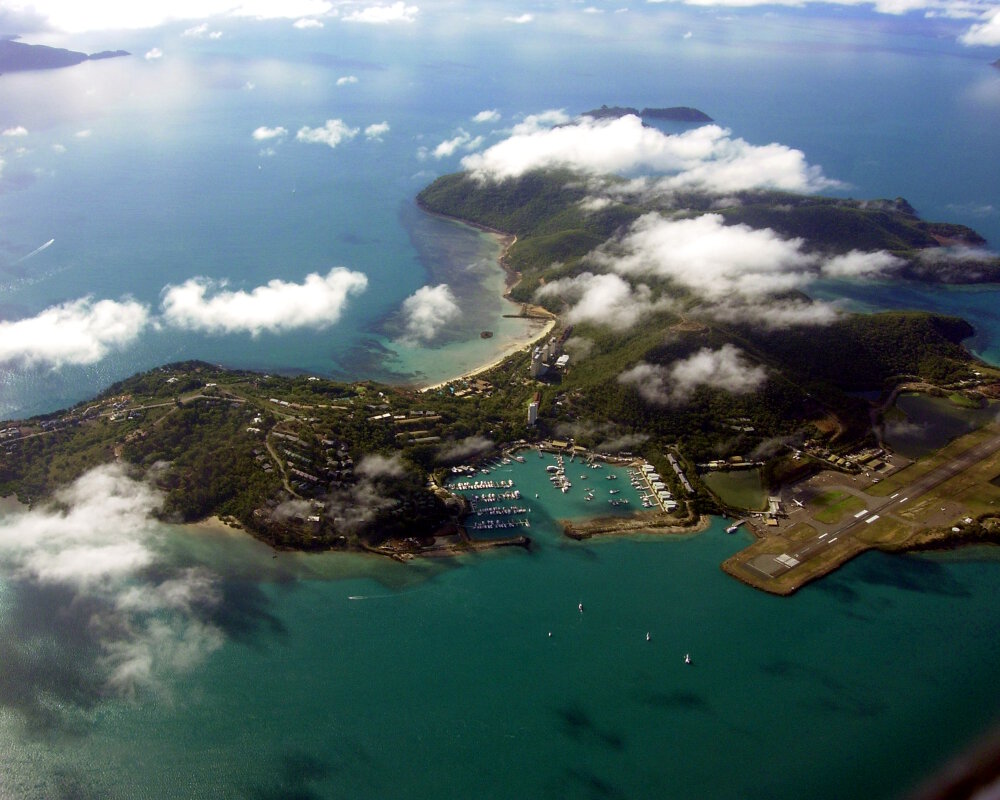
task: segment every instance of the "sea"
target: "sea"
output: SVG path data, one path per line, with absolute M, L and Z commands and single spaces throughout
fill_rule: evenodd
M 532 509 L 531 548 L 402 563 L 365 555 L 276 553 L 238 531 L 159 524 L 148 513 L 153 503 L 128 477 L 111 471 L 66 497 L 59 511 L 4 505 L 0 517 L 0 798 L 412 798 L 449 797 L 730 798 L 900 798 L 998 724 L 1000 550 L 976 547 L 940 555 L 865 554 L 789 598 L 768 597 L 723 574 L 718 564 L 750 541 L 718 519 L 703 533 L 680 536 L 635 535 L 577 542 L 560 535 L 563 496 Z M 213 39 L 181 23 L 152 30 L 86 34 L 65 45 L 85 51 L 126 48 L 135 55 L 56 71 L 0 75 L 0 131 L 0 141 L 0 320 L 18 320 L 84 297 L 160 305 L 166 288 L 199 276 L 238 291 L 344 267 L 368 278 L 331 325 L 280 331 L 213 333 L 150 324 L 136 340 L 87 365 L 6 363 L 0 367 L 0 419 L 58 410 L 138 371 L 185 358 L 275 372 L 420 384 L 442 380 L 490 360 L 533 334 L 502 300 L 497 238 L 418 211 L 414 195 L 438 175 L 455 171 L 478 135 L 488 147 L 526 115 L 609 105 L 698 107 L 748 143 L 794 146 L 853 198 L 905 197 L 925 218 L 967 223 L 1000 248 L 1000 75 L 991 52 L 957 44 L 960 21 L 916 15 L 880 16 L 859 8 L 743 10 L 650 5 L 616 15 L 610 6 L 539 11 L 529 22 L 472 6 L 423 10 L 411 23 L 294 28 L 288 21 L 212 20 Z M 965 316 L 975 327 L 972 350 L 1000 365 L 998 287 L 952 288 L 827 282 L 814 293 L 857 309 L 922 308 Z M 449 285 L 462 312 L 432 340 L 415 342 L 399 335 L 402 304 L 423 286 Z M 297 141 L 296 131 L 337 119 L 358 132 L 334 146 Z M 552 492 L 544 472 L 528 460 L 516 477 L 521 493 Z M 286 129 L 284 137 L 254 139 L 261 127 Z

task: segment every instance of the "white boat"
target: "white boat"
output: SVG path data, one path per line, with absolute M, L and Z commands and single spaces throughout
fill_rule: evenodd
M 651 641 L 651 636 L 649 632 L 647 632 L 646 635 L 646 640 L 647 642 Z
M 578 609 L 580 613 L 583 613 L 584 608 L 582 603 L 579 603 L 578 605 Z
M 689 665 L 693 663 L 691 659 L 690 654 L 686 653 L 684 657 L 684 663 Z

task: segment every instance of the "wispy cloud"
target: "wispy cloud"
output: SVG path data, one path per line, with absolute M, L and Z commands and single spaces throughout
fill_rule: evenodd
M 432 152 L 434 158 L 439 159 L 452 156 L 459 150 L 472 150 L 481 145 L 483 140 L 481 136 L 474 137 L 467 131 L 459 129 L 458 133 L 452 138 L 445 140 L 438 144 Z
M 324 23 L 320 20 L 312 18 L 302 18 L 297 20 L 293 23 L 293 27 L 300 30 L 315 29 L 320 29 L 324 28 Z
M 402 341 L 412 344 L 432 342 L 443 329 L 461 316 L 461 310 L 452 291 L 448 285 L 440 284 L 434 287 L 424 286 L 403 301 L 402 308 L 404 331 Z
M 377 5 L 359 9 L 348 14 L 343 17 L 344 21 L 372 24 L 386 24 L 400 22 L 413 22 L 419 12 L 419 7 L 406 4 L 400 1 L 389 5 Z
M 503 18 L 505 22 L 516 24 L 526 24 L 531 22 L 534 20 L 534 16 L 530 13 L 523 13 L 517 16 L 507 16 Z
M 348 76 L 344 76 L 340 77 L 336 80 L 336 85 L 339 86 L 349 85 L 358 83 L 358 78 L 353 75 Z
M 478 435 L 472 435 L 442 446 L 436 459 L 439 464 L 456 464 L 475 459 L 492 452 L 496 446 L 495 442 L 485 437 Z
M 207 38 L 215 40 L 222 38 L 223 34 L 222 31 L 210 31 L 207 23 L 203 23 L 186 29 L 182 32 L 182 36 L 192 38 Z
M 620 374 L 618 380 L 621 384 L 634 386 L 647 401 L 661 405 L 678 405 L 686 403 L 699 388 L 704 387 L 726 391 L 735 394 L 746 394 L 759 388 L 767 381 L 767 372 L 762 366 L 750 364 L 741 350 L 730 344 L 726 344 L 717 350 L 703 348 L 687 358 L 665 365 L 642 362 Z
M 479 112 L 472 117 L 472 121 L 478 124 L 493 123 L 498 122 L 501 118 L 500 112 L 496 109 L 488 109 Z
M 132 300 L 95 300 L 87 297 L 48 308 L 35 316 L 15 321 L 0 321 L 0 362 L 14 362 L 60 366 L 64 364 L 90 364 L 99 361 L 112 351 L 123 349 L 137 339 L 149 322 L 149 309 L 144 305 Z
M 326 121 L 323 127 L 313 128 L 305 126 L 299 129 L 295 138 L 300 142 L 324 144 L 334 149 L 343 141 L 352 139 L 359 133 L 359 129 L 350 127 L 340 119 L 331 119 Z
M 153 47 L 145 53 L 144 58 L 148 61 L 158 60 L 162 58 L 164 54 L 162 50 L 158 47 Z
M 20 125 L 3 130 L 1 135 L 7 137 L 23 137 L 28 135 L 28 129 L 21 125 Z
M 307 276 L 301 284 L 276 279 L 250 290 L 225 290 L 225 284 L 202 278 L 192 278 L 180 285 L 166 287 L 163 294 L 162 306 L 164 321 L 175 327 L 212 333 L 249 333 L 255 337 L 263 332 L 280 332 L 306 327 L 319 329 L 335 324 L 339 319 L 350 297 L 364 291 L 367 286 L 367 277 L 361 273 L 337 267 L 324 276 L 314 273 Z
M 110 464 L 92 470 L 58 493 L 54 503 L 0 518 L 0 562 L 7 577 L 6 613 L 0 621 L 0 655 L 6 668 L 24 672 L 24 685 L 15 699 L 0 689 L 0 703 L 44 719 L 110 695 L 126 696 L 163 688 L 175 673 L 189 669 L 222 644 L 224 634 L 211 620 L 221 598 L 216 577 L 205 569 L 172 567 L 159 552 L 160 527 L 152 517 L 162 497 L 146 483 L 131 478 L 120 464 Z M 6 630 L 19 613 L 29 613 L 21 605 L 48 609 L 36 623 L 37 639 Z M 54 658 L 66 662 L 59 671 L 72 688 L 53 678 Z M 37 647 L 48 627 L 61 652 L 53 653 L 49 640 Z M 58 713 L 51 709 L 53 698 L 64 700 Z

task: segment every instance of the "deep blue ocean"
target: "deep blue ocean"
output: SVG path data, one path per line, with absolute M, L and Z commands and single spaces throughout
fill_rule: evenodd
M 896 798 L 1000 720 L 997 692 L 1000 562 L 992 548 L 932 557 L 865 556 L 789 599 L 766 597 L 725 576 L 717 565 L 748 541 L 716 524 L 704 534 L 665 541 L 650 536 L 581 543 L 561 539 L 552 519 L 533 522 L 534 551 L 404 565 L 363 557 L 278 555 L 242 535 L 149 523 L 136 502 L 123 509 L 35 519 L 11 508 L 0 524 L 0 798 L 427 798 L 431 797 L 758 798 Z M 135 300 L 158 312 L 165 288 L 201 276 L 242 290 L 344 267 L 368 278 L 334 325 L 275 333 L 204 333 L 150 324 L 135 341 L 88 365 L 0 365 L 0 418 L 44 413 L 87 398 L 115 380 L 164 362 L 197 358 L 237 367 L 419 382 L 447 378 L 495 355 L 502 343 L 477 337 L 486 328 L 513 342 L 526 331 L 503 326 L 493 238 L 419 213 L 412 199 L 435 176 L 459 169 L 460 149 L 438 160 L 433 149 L 464 132 L 492 143 L 526 114 L 612 105 L 698 107 L 751 144 L 779 143 L 799 149 L 850 197 L 906 197 L 925 218 L 966 223 L 1000 249 L 1000 77 L 989 53 L 955 43 L 955 22 L 844 11 L 785 10 L 768 14 L 652 7 L 627 15 L 578 15 L 579 23 L 513 25 L 471 14 L 398 25 L 297 31 L 287 24 L 224 21 L 225 37 L 211 41 L 181 36 L 183 27 L 81 38 L 77 49 L 129 48 L 136 56 L 57 71 L 0 75 L 0 130 L 27 129 L 4 138 L 0 176 L 0 320 L 24 319 L 79 298 Z M 1000 364 L 999 290 L 827 284 L 816 291 L 864 308 L 919 307 L 963 315 L 978 328 L 972 349 Z M 463 312 L 435 339 L 407 345 L 396 334 L 401 306 L 420 286 L 451 284 Z M 334 147 L 296 141 L 295 131 L 337 118 L 360 133 Z M 109 570 L 95 576 L 70 574 L 71 554 L 88 550 Z M 261 126 L 288 130 L 282 139 L 254 140 Z M 493 108 L 500 120 L 476 124 L 473 115 Z M 363 129 L 385 122 L 389 130 L 369 138 Z M 522 491 L 545 477 L 524 473 Z

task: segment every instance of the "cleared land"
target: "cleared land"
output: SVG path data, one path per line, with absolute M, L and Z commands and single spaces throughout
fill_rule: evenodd
M 991 425 L 958 439 L 931 455 L 901 469 L 885 479 L 865 486 L 845 475 L 825 473 L 786 490 L 786 500 L 799 499 L 803 506 L 795 506 L 776 528 L 755 528 L 761 539 L 723 563 L 724 570 L 754 587 L 777 594 L 790 594 L 807 583 L 832 571 L 853 557 L 871 548 L 894 551 L 949 545 L 984 538 L 982 522 L 1000 515 L 1000 468 L 1000 425 Z

